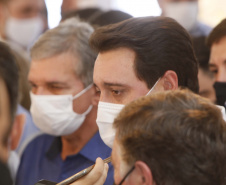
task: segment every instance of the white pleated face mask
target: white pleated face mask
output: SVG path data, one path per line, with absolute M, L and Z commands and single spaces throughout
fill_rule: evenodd
M 7 20 L 6 25 L 6 35 L 9 40 L 18 44 L 26 48 L 31 46 L 38 37 L 43 31 L 44 27 L 44 24 L 41 18 L 39 17 L 30 18 L 26 19 L 19 19 L 11 17 Z
M 112 148 L 114 139 L 115 137 L 115 131 L 113 127 L 113 124 L 114 120 L 118 115 L 125 105 L 124 104 L 120 104 L 108 103 L 99 101 L 97 115 L 97 120 L 96 120 L 99 130 L 100 135 L 105 144 L 111 148 Z M 158 83 L 159 79 L 158 80 L 146 95 L 146 96 L 150 94 Z
M 195 25 L 197 21 L 198 11 L 198 2 L 170 2 L 164 4 L 164 12 L 166 17 L 170 17 L 174 19 L 180 24 L 187 30 L 190 31 Z
M 74 132 L 81 126 L 85 119 L 87 114 L 91 111 L 92 107 L 92 105 L 90 105 L 88 109 L 82 114 L 75 113 L 73 110 L 73 100 L 79 97 L 92 87 L 92 84 L 73 97 L 72 95 L 36 95 L 32 93 L 30 93 L 31 97 L 31 109 L 30 109 L 32 116 L 34 122 L 37 127 L 45 133 L 56 136 L 61 136 L 68 135 Z

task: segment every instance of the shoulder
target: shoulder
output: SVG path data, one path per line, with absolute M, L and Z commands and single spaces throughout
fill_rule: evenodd
M 193 36 L 208 36 L 212 29 L 212 27 L 210 27 L 210 26 L 199 21 L 198 21 L 195 27 L 190 31 L 188 32 Z
M 34 156 L 40 155 L 40 156 L 45 154 L 50 147 L 56 137 L 45 134 L 42 134 L 31 141 L 27 146 L 24 151 L 22 156 L 21 163 L 25 160 L 30 158 L 34 158 Z

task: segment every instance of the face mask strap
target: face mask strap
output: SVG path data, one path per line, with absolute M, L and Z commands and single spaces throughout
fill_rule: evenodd
M 88 86 L 80 92 L 73 97 L 73 100 L 79 97 L 90 89 L 93 85 L 94 84 L 91 84 Z
M 150 94 L 151 92 L 155 87 L 161 78 L 159 78 L 155 83 L 153 86 L 146 95 L 146 96 Z

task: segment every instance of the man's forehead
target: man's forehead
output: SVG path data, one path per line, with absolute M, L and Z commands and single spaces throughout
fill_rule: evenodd
M 70 80 L 69 79 L 79 78 L 76 76 L 75 69 L 76 66 L 75 66 L 74 62 L 64 55 L 65 56 L 56 56 L 39 60 L 32 60 L 30 67 L 29 75 L 29 79 L 32 80 L 32 79 L 35 80 L 42 79 L 42 78 L 50 81 L 57 82 L 55 81 L 62 82 L 66 80 L 66 79 Z
M 225 37 L 221 39 L 217 42 L 213 43 L 212 47 L 211 45 L 211 50 L 210 59 L 209 63 L 214 63 L 218 61 L 219 60 L 226 60 L 226 37 Z
M 13 7 L 17 8 L 21 8 L 34 7 L 41 8 L 45 7 L 45 3 L 44 0 L 10 0 L 10 5 Z

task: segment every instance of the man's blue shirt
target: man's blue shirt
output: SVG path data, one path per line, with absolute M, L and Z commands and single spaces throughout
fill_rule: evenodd
M 98 131 L 91 139 L 83 148 L 80 152 L 74 155 L 69 156 L 63 161 L 61 157 L 61 141 L 60 137 L 55 137 L 48 135 L 42 135 L 33 140 L 27 147 L 23 154 L 17 175 L 16 181 L 16 185 L 34 185 L 38 181 L 42 179 L 49 180 L 55 182 L 59 182 L 90 166 L 94 164 L 97 157 L 101 157 L 103 159 L 109 157 L 111 154 L 111 149 L 102 142 Z M 107 178 L 105 184 L 109 185 L 113 184 L 113 169 L 112 165 L 109 165 L 108 177 Z

